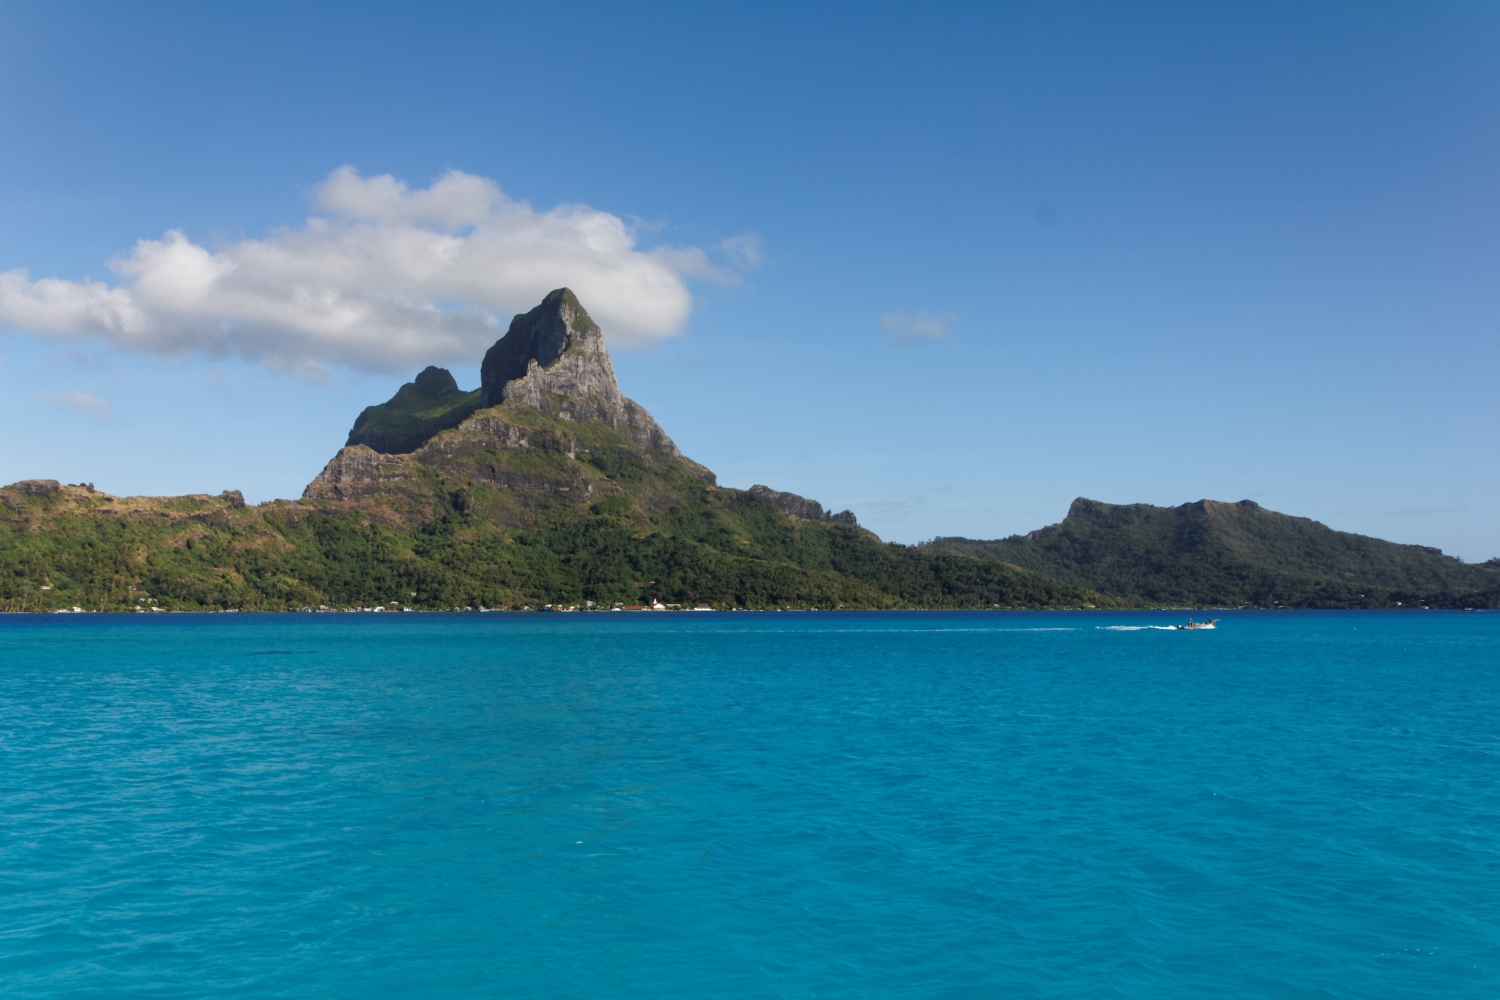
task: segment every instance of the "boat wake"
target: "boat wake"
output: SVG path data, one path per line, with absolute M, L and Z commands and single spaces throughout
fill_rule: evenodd
M 1190 618 L 1187 625 L 1170 625 L 1166 626 L 1148 625 L 1131 626 L 1127 625 L 1105 626 L 1096 626 L 1096 628 L 1107 630 L 1127 631 L 1150 630 L 1162 630 L 1166 631 L 1215 629 L 1217 618 L 1197 623 Z

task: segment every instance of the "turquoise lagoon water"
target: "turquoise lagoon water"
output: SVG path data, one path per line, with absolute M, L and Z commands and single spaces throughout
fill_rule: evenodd
M 1500 979 L 1500 614 L 1231 613 L 1214 632 L 1161 631 L 1176 616 L 1107 613 L 115 616 L 0 617 L 0 995 L 18 997 L 1495 997 Z

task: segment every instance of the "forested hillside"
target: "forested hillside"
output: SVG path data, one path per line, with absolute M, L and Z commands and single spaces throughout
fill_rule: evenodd
M 1093 600 L 1086 590 L 990 561 L 887 545 L 854 525 L 796 519 L 741 492 L 699 484 L 648 514 L 629 492 L 605 493 L 582 505 L 542 511 L 533 527 L 506 526 L 486 511 L 495 488 L 434 478 L 430 479 L 430 516 L 416 525 L 382 521 L 359 509 L 328 501 L 278 502 L 247 508 L 231 497 L 115 498 L 83 487 L 31 482 L 0 489 L 0 605 L 5 610 L 101 609 L 262 610 L 388 605 L 423 609 L 528 607 L 707 602 L 718 608 L 820 607 L 885 608 L 1076 607 Z

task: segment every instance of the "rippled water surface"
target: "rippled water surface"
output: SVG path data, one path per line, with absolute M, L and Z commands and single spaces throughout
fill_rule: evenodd
M 1107 613 L 169 616 L 0 616 L 0 995 L 15 997 L 1260 997 L 1315 998 L 1494 997 L 1500 988 L 1500 614 L 1232 613 L 1212 632 L 1106 628 L 1180 619 Z

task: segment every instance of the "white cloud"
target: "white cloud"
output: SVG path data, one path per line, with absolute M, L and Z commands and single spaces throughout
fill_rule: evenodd
M 685 278 L 734 279 L 697 247 L 637 248 L 635 230 L 613 214 L 571 204 L 543 212 L 510 198 L 490 179 L 451 170 L 425 189 L 413 191 L 391 175 L 366 178 L 347 166 L 334 171 L 313 193 L 320 214 L 302 225 L 212 250 L 171 229 L 159 240 L 141 239 L 130 254 L 110 263 L 117 283 L 30 278 L 25 270 L 0 271 L 0 328 L 101 339 L 122 350 L 167 354 L 237 355 L 315 379 L 329 362 L 402 372 L 427 363 L 477 359 L 506 328 L 512 314 L 528 310 L 554 287 L 571 286 L 613 343 L 639 343 L 674 334 L 686 320 L 693 302 Z M 723 246 L 736 265 L 758 260 L 758 242 Z
M 894 339 L 907 342 L 925 339 L 939 339 L 946 335 L 957 322 L 958 318 L 956 314 L 949 312 L 934 316 L 924 311 L 912 314 L 897 311 L 885 314 L 880 317 L 880 326 Z
M 87 393 L 72 391 L 59 396 L 44 392 L 41 399 L 48 404 L 65 406 L 92 414 L 102 421 L 112 420 L 112 410 L 109 403 Z

